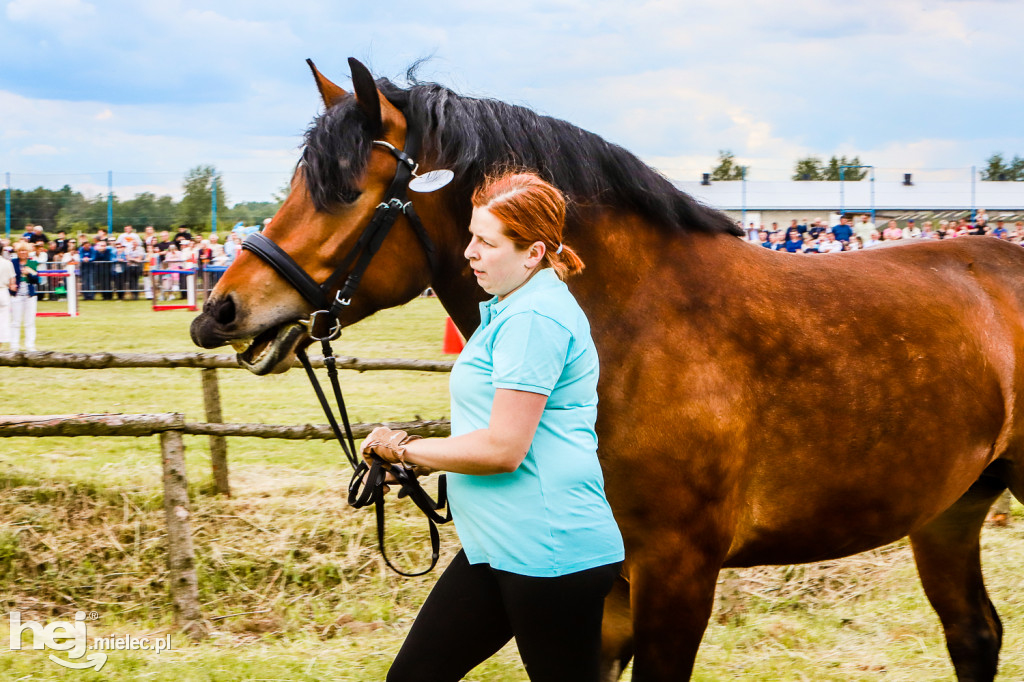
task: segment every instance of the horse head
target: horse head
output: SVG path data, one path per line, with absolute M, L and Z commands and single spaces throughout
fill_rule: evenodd
M 309 286 L 324 285 L 323 298 L 332 301 L 349 280 L 367 246 L 365 233 L 389 199 L 410 133 L 406 117 L 381 91 L 366 66 L 351 58 L 353 93 L 349 93 L 326 78 L 309 62 L 326 110 L 307 129 L 302 156 L 292 177 L 290 195 L 257 240 L 271 250 L 278 249 L 306 275 Z M 243 365 L 256 374 L 286 371 L 296 350 L 313 341 L 303 321 L 316 311 L 315 296 L 303 295 L 292 280 L 251 248 L 243 248 L 215 287 L 191 328 L 192 339 L 201 347 L 212 348 L 231 343 Z M 447 187 L 435 192 L 415 195 L 416 208 L 391 201 L 397 213 L 381 241 L 373 246 L 362 275 L 356 277 L 359 293 L 334 310 L 339 330 L 381 309 L 408 302 L 442 276 L 439 269 L 460 269 L 449 255 L 460 250 L 453 219 L 445 207 Z M 424 158 L 409 160 L 410 173 L 428 171 L 429 163 Z M 445 273 L 470 281 L 468 273 Z

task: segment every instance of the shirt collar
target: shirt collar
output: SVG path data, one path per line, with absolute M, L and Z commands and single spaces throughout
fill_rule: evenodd
M 542 291 L 553 286 L 557 286 L 561 281 L 554 272 L 553 268 L 545 267 L 538 271 L 522 286 L 504 299 L 499 301 L 497 295 L 479 304 L 480 312 L 480 328 L 485 327 L 508 307 L 513 300 L 517 300 L 531 292 Z

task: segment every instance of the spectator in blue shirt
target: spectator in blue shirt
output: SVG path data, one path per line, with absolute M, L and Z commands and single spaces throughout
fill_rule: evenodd
M 796 228 L 789 228 L 787 231 L 787 237 L 784 246 L 785 250 L 790 253 L 798 253 L 803 251 L 804 245 L 803 237 Z
M 839 241 L 848 244 L 853 235 L 853 230 L 848 217 L 844 215 L 840 219 L 840 224 L 833 226 L 832 231 L 837 241 Z
M 84 300 L 93 300 L 95 295 L 96 274 L 95 257 L 95 248 L 91 242 L 86 239 L 78 249 L 79 255 L 79 261 L 82 278 L 82 291 Z

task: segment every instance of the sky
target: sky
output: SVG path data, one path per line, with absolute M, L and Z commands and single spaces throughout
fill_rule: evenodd
M 17 188 L 70 185 L 89 193 L 104 191 L 109 170 L 123 199 L 143 190 L 180 196 L 183 175 L 194 166 L 211 163 L 222 173 L 230 202 L 268 200 L 292 175 L 304 131 L 321 107 L 305 58 L 312 58 L 323 73 L 346 89 L 350 86 L 347 57 L 356 56 L 377 75 L 401 80 L 411 62 L 427 57 L 417 74 L 470 96 L 494 97 L 569 121 L 626 147 L 673 179 L 692 180 L 712 167 L 720 150 L 730 150 L 750 171 L 750 181 L 786 179 L 798 157 L 856 155 L 883 173 L 964 174 L 996 152 L 1024 155 L 1024 72 L 1018 40 L 1024 33 L 1024 4 L 1015 0 L 984 1 L 860 0 L 748 0 L 628 2 L 597 0 L 519 0 L 511 4 L 462 0 L 336 1 L 0 0 L 0 168 Z

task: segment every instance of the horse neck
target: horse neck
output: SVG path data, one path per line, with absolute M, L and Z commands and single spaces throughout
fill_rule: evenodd
M 709 275 L 735 266 L 743 257 L 741 240 L 729 235 L 715 235 L 674 233 L 631 214 L 604 212 L 567 231 L 566 241 L 580 256 L 585 264 L 584 273 L 567 281 L 570 288 L 589 318 L 595 339 L 621 334 L 624 324 L 647 325 L 650 321 L 650 311 L 669 300 L 674 307 L 688 307 L 709 294 L 709 287 L 724 279 Z M 482 292 L 466 266 L 461 250 L 456 254 L 449 249 L 449 263 L 444 275 L 435 281 L 433 288 L 456 325 L 467 338 L 479 324 L 479 302 L 489 297 Z
M 444 210 L 442 200 L 435 204 L 429 201 L 422 207 L 429 213 L 423 216 L 424 222 L 434 228 L 433 234 L 439 259 L 437 271 L 433 275 L 431 287 L 463 336 L 467 339 L 479 324 L 479 302 L 489 297 L 478 287 L 463 254 L 468 240 L 469 211 L 463 216 Z

